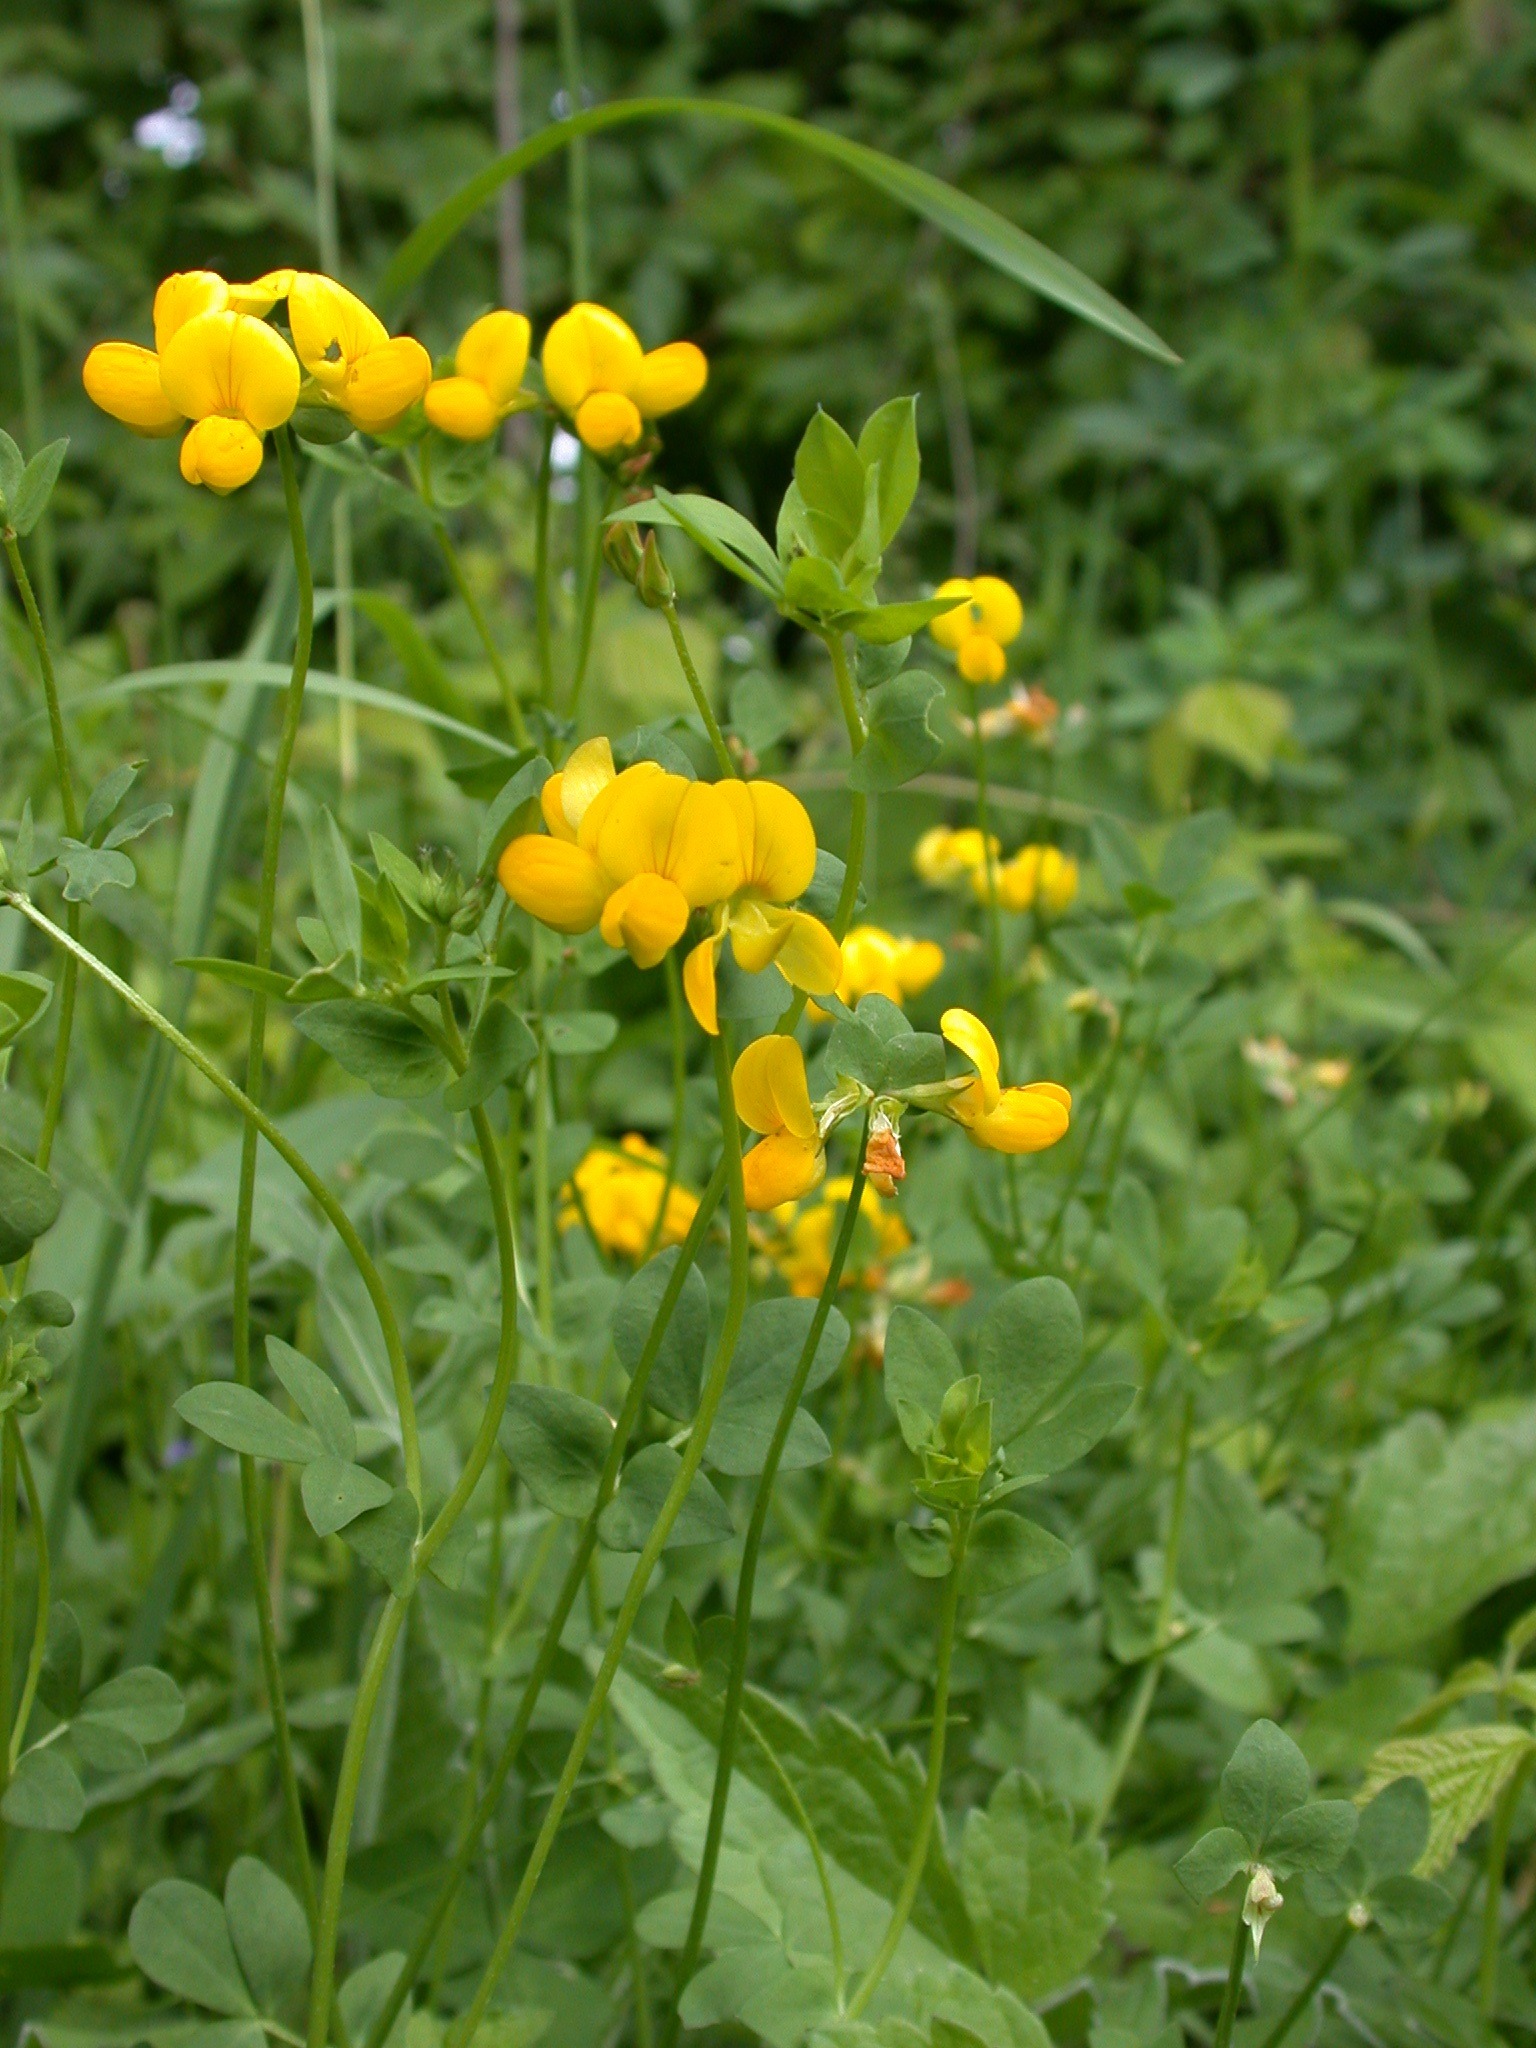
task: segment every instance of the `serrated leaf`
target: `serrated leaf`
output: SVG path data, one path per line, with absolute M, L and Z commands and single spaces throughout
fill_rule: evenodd
M 985 1811 L 975 1806 L 967 1817 L 960 1849 L 963 1891 L 990 1975 L 1025 2000 L 1036 2000 L 1076 1977 L 1097 1951 L 1110 1924 L 1106 1851 L 1095 1838 L 1074 1840 L 1072 1813 L 1064 1803 L 1048 1800 L 1030 1780 L 1013 1771 L 998 1782 Z
M 1503 1722 L 1396 1739 L 1379 1747 L 1371 1758 L 1358 1797 L 1367 1800 L 1397 1778 L 1408 1776 L 1420 1779 L 1430 1802 L 1431 1823 L 1427 1842 L 1413 1874 L 1430 1878 L 1448 1865 L 1461 1841 L 1490 1813 L 1508 1782 L 1533 1747 L 1533 1738 L 1523 1729 Z

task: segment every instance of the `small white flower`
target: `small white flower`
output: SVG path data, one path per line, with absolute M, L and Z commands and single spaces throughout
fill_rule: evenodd
M 1267 1922 L 1284 1904 L 1283 1896 L 1276 1886 L 1271 1872 L 1265 1865 L 1257 1864 L 1253 1868 L 1242 1911 L 1242 1920 L 1252 1931 L 1255 1955 L 1258 1956 Z

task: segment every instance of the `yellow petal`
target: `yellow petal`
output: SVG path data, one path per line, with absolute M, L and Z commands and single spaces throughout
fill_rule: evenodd
M 1006 657 L 1002 646 L 984 630 L 968 633 L 961 642 L 956 655 L 957 670 L 963 680 L 977 687 L 994 685 L 1001 681 L 1006 671 Z
M 520 388 L 528 360 L 531 333 L 530 324 L 524 314 L 495 309 L 474 322 L 464 334 L 455 356 L 455 368 L 460 377 L 472 379 L 484 388 L 493 406 L 502 411 L 510 407 Z
M 944 969 L 945 959 L 943 948 L 934 941 L 917 941 L 903 940 L 897 966 L 897 974 L 903 993 L 908 996 L 916 996 L 928 988 Z
M 929 630 L 932 637 L 938 644 L 952 651 L 957 649 L 965 635 L 975 628 L 968 606 L 959 602 L 971 598 L 972 586 L 968 579 L 951 578 L 940 584 L 935 592 L 935 598 L 954 598 L 957 602 L 957 608 L 930 621 Z
M 690 785 L 685 777 L 662 771 L 657 764 L 648 762 L 635 764 L 596 793 L 586 805 L 579 830 L 580 843 L 592 853 L 617 884 L 641 873 L 665 874 L 675 818 Z
M 736 1060 L 732 1079 L 733 1095 L 738 1116 L 750 1128 L 764 1135 L 787 1131 L 807 1142 L 818 1138 L 818 1127 L 809 1097 L 804 1055 L 797 1041 L 790 1034 L 770 1033 L 751 1042 Z
M 573 832 L 579 829 L 588 807 L 601 790 L 616 781 L 615 770 L 610 741 L 601 735 L 580 744 L 567 759 L 560 776 L 560 804 L 566 822 Z
M 1071 1097 L 1067 1090 L 1049 1082 L 1005 1089 L 993 1110 L 968 1125 L 969 1133 L 974 1142 L 990 1150 L 1013 1154 L 1032 1153 L 1056 1144 L 1067 1132 L 1070 1122 Z
M 630 393 L 645 419 L 661 417 L 689 404 L 703 392 L 708 376 L 708 362 L 702 351 L 690 342 L 675 342 L 649 352 L 644 357 Z
M 541 358 L 546 388 L 553 402 L 571 416 L 594 391 L 628 394 L 639 377 L 643 356 L 637 337 L 621 318 L 602 306 L 581 301 L 553 323 L 546 336 Z
M 423 401 L 425 414 L 432 426 L 453 438 L 468 442 L 484 440 L 494 433 L 501 416 L 484 387 L 467 376 L 434 379 L 426 392 Z
M 842 973 L 842 953 L 839 943 L 827 927 L 808 913 L 792 910 L 782 914 L 788 926 L 775 957 L 780 971 L 793 987 L 813 995 L 831 994 L 837 987 Z
M 742 842 L 743 887 L 780 904 L 792 901 L 808 889 L 815 873 L 816 841 L 809 815 L 798 796 L 767 780 L 729 785 L 747 797 L 751 816 L 744 815 L 738 796 L 736 802 Z
M 351 365 L 389 339 L 383 323 L 356 295 L 321 273 L 297 272 L 288 291 L 288 314 L 295 349 L 306 370 L 326 389 L 336 393 L 344 386 Z
M 1005 647 L 1018 637 L 1023 625 L 1024 613 L 1021 601 L 1012 587 L 997 577 L 983 575 L 972 579 L 971 595 L 981 629 L 992 639 Z
M 180 450 L 180 471 L 188 483 L 204 484 L 221 496 L 249 482 L 260 469 L 263 457 L 263 440 L 245 421 L 216 414 L 196 422 L 187 433 Z
M 1079 872 L 1077 860 L 1054 847 L 1042 848 L 1039 875 L 1039 896 L 1042 908 L 1053 917 L 1062 914 L 1075 899 L 1079 884 Z
M 801 1198 L 819 1184 L 825 1173 L 825 1153 L 818 1143 L 783 1134 L 763 1138 L 744 1158 L 743 1165 L 746 1205 L 750 1211 L 761 1212 Z
M 996 1043 L 987 1027 L 972 1012 L 956 1007 L 945 1010 L 939 1022 L 943 1036 L 970 1060 L 981 1080 L 985 1110 L 989 1112 L 996 1107 L 1000 1092 L 998 1078 L 1000 1061 Z
M 689 783 L 674 816 L 663 869 L 675 882 L 693 908 L 704 908 L 725 901 L 742 886 L 741 852 L 727 790 L 741 786 L 734 782 L 723 784 Z
M 183 424 L 183 416 L 166 397 L 161 385 L 159 360 L 154 352 L 127 342 L 105 342 L 92 347 L 82 368 L 82 381 L 87 394 L 99 408 L 142 435 L 161 436 L 173 433 Z
M 687 902 L 674 884 L 659 876 L 644 873 L 621 885 L 607 900 L 601 916 L 601 934 L 610 946 L 625 948 L 638 966 L 645 970 L 655 966 L 684 933 L 690 912 Z
M 842 943 L 842 973 L 837 992 L 844 1001 L 854 1005 L 863 994 L 878 993 L 900 1002 L 900 986 L 897 969 L 900 956 L 900 942 L 882 928 L 864 925 L 849 930 Z
M 296 273 L 291 267 L 271 271 L 248 283 L 229 285 L 228 302 L 232 309 L 263 317 L 280 301 L 286 299 L 292 287 Z
M 620 393 L 598 391 L 587 397 L 575 411 L 574 424 L 579 438 L 594 454 L 607 455 L 632 446 L 642 437 L 643 423 L 639 410 L 630 398 Z
M 275 330 L 247 315 L 225 311 L 202 314 L 180 327 L 161 356 L 161 381 L 166 397 L 192 420 L 219 414 L 238 416 L 259 433 L 283 424 L 295 408 L 301 379 L 295 356 Z
M 683 983 L 690 1011 L 700 1026 L 710 1037 L 718 1036 L 716 962 L 719 940 L 712 936 L 703 940 L 690 951 L 684 963 Z
M 513 902 L 552 929 L 571 935 L 587 931 L 597 922 L 610 888 L 606 878 L 591 856 L 575 845 L 540 834 L 525 834 L 511 840 L 501 856 L 497 871 L 501 885 Z
M 788 912 L 754 898 L 746 898 L 731 908 L 728 926 L 734 958 L 745 973 L 760 973 L 774 962 L 788 936 Z
M 381 433 L 393 428 L 426 392 L 431 382 L 431 361 L 424 347 L 411 337 L 396 337 L 368 350 L 353 366 L 335 400 L 352 423 L 364 432 Z
M 1035 844 L 1020 849 L 1013 858 L 995 870 L 995 883 L 998 902 L 1004 908 L 1017 912 L 1027 911 L 1034 903 L 1039 882 L 1043 849 Z M 979 870 L 974 879 L 978 893 L 984 900 L 986 891 L 985 875 Z
M 155 294 L 153 313 L 157 351 L 163 354 L 170 340 L 188 321 L 205 313 L 222 310 L 229 304 L 230 288 L 222 277 L 211 271 L 196 270 L 171 275 L 162 281 Z

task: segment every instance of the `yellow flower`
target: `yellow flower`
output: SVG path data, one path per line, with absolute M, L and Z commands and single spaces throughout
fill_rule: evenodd
M 82 379 L 87 394 L 98 407 L 144 437 L 166 437 L 179 431 L 187 416 L 166 394 L 161 381 L 161 355 L 180 328 L 203 313 L 223 310 L 229 304 L 230 288 L 218 274 L 206 270 L 171 274 L 157 288 L 153 307 L 156 347 L 153 351 L 132 343 L 111 341 L 94 346 L 83 364 Z
M 250 481 L 262 464 L 264 434 L 284 424 L 294 411 L 300 384 L 299 368 L 291 350 L 274 330 L 250 315 L 226 309 L 199 313 L 178 327 L 161 352 L 160 375 L 165 397 L 193 422 L 180 450 L 180 472 L 189 483 L 204 483 L 221 495 Z
M 794 1037 L 774 1033 L 748 1044 L 734 1065 L 732 1083 L 736 1112 L 742 1122 L 760 1135 L 760 1142 L 747 1153 L 743 1163 L 747 1208 L 756 1211 L 771 1210 L 811 1192 L 824 1178 L 826 1161 L 822 1134 L 810 1101 L 803 1054 Z
M 978 686 L 1000 683 L 1006 670 L 1005 650 L 1022 631 L 1024 615 L 1021 601 L 1011 586 L 997 577 L 981 576 L 972 579 L 952 578 L 940 585 L 935 596 L 969 600 L 931 621 L 929 630 L 938 644 L 955 653 L 957 670 L 964 680 Z
M 927 989 L 943 970 L 945 953 L 936 942 L 896 936 L 878 927 L 862 924 L 849 931 L 842 942 L 842 974 L 836 993 L 843 1002 L 853 1007 L 864 994 L 877 993 L 899 1005 Z
M 455 374 L 433 380 L 424 399 L 425 416 L 440 431 L 459 440 L 476 441 L 487 439 L 499 424 L 525 401 L 521 387 L 530 347 L 530 324 L 523 314 L 497 309 L 476 320 L 463 335 L 455 355 Z
M 814 1201 L 801 1208 L 786 1203 L 771 1217 L 776 1230 L 767 1247 L 769 1258 L 794 1295 L 809 1299 L 819 1295 L 828 1275 L 833 1239 L 843 1206 L 852 1190 L 852 1178 L 846 1175 L 823 1183 Z M 843 1288 L 881 1285 L 884 1265 L 912 1245 L 910 1232 L 893 1206 L 887 1206 L 872 1187 L 865 1186 L 854 1250 L 840 1283 Z M 859 1238 L 868 1246 L 868 1256 L 859 1261 Z
M 1001 908 L 1021 912 L 1034 908 L 1047 917 L 1060 916 L 1072 904 L 1078 891 L 1079 870 L 1077 861 L 1054 846 L 1033 844 L 1024 846 L 1008 861 L 995 870 L 996 895 Z M 986 876 L 979 871 L 972 878 L 977 897 L 986 900 Z
M 976 1073 L 963 1090 L 950 1099 L 949 1111 L 963 1126 L 974 1143 L 991 1150 L 1020 1155 L 1046 1149 L 1063 1138 L 1070 1124 L 1071 1095 L 1064 1087 L 1046 1081 L 1005 1088 L 999 1084 L 1000 1061 L 997 1046 L 986 1026 L 969 1011 L 952 1007 L 940 1018 L 942 1035 L 968 1058 Z
M 322 274 L 301 272 L 292 274 L 287 295 L 290 327 L 299 360 L 326 400 L 341 410 L 356 428 L 378 434 L 394 427 L 424 394 L 431 381 L 431 361 L 422 345 L 410 337 L 391 338 L 377 316 L 349 290 Z
M 690 404 L 705 387 L 709 367 L 701 350 L 689 342 L 676 342 L 646 353 L 633 331 L 619 316 L 599 305 L 581 301 L 554 322 L 545 340 L 541 358 L 546 388 L 553 403 L 570 418 L 580 439 L 595 455 L 615 455 L 639 442 L 646 422 Z
M 979 872 L 988 856 L 995 862 L 1000 851 L 1000 842 L 990 834 L 984 842 L 982 833 L 974 827 L 956 829 L 937 825 L 923 834 L 914 849 L 913 866 L 918 875 L 933 886 L 948 887 Z
M 618 1151 L 599 1145 L 586 1152 L 563 1193 L 567 1203 L 558 1217 L 562 1229 L 574 1227 L 584 1215 L 602 1249 L 633 1259 L 640 1257 L 651 1243 L 665 1184 L 666 1158 L 637 1134 L 631 1132 L 622 1139 Z M 666 1192 L 666 1207 L 655 1241 L 660 1248 L 683 1242 L 698 1208 L 697 1196 L 676 1184 Z
M 716 911 L 711 933 L 690 952 L 684 966 L 684 986 L 692 1012 L 705 1032 L 718 1033 L 716 973 L 718 957 L 728 935 L 736 963 L 746 972 L 759 972 L 774 963 L 792 986 L 811 995 L 826 995 L 836 989 L 842 972 L 841 945 L 826 926 L 811 914 L 786 907 L 808 889 L 815 871 L 816 847 L 813 826 L 799 798 L 774 783 L 729 781 L 714 785 L 734 814 L 740 880 Z

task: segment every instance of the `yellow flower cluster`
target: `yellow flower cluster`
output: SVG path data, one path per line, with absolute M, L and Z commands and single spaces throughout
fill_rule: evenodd
M 766 1247 L 769 1259 L 795 1296 L 810 1298 L 818 1296 L 829 1272 L 832 1245 L 841 1210 L 852 1189 L 852 1177 L 843 1176 L 824 1182 L 813 1201 L 800 1207 L 790 1202 L 772 1213 Z M 860 1261 L 857 1241 L 840 1283 L 843 1288 L 880 1286 L 884 1267 L 912 1245 L 911 1235 L 894 1206 L 867 1187 L 860 1210 L 860 1231 L 867 1245 L 867 1255 Z
M 976 827 L 953 828 L 937 825 L 922 835 L 913 852 L 913 866 L 920 878 L 936 887 L 969 886 L 980 901 L 988 900 L 988 863 L 997 901 L 1002 908 L 1019 913 L 1032 909 L 1047 917 L 1061 916 L 1076 898 L 1079 884 L 1079 865 L 1074 857 L 1049 844 L 1028 844 L 1005 862 L 1000 860 L 1000 844 L 994 836 L 986 839 Z
M 247 284 L 232 284 L 213 271 L 178 272 L 162 281 L 154 301 L 155 349 L 109 341 L 92 348 L 82 369 L 86 393 L 105 411 L 143 436 L 167 436 L 191 422 L 180 456 L 184 477 L 224 494 L 252 480 L 262 464 L 264 434 L 286 424 L 301 401 L 333 406 L 364 433 L 392 431 L 419 402 L 433 427 L 461 441 L 486 440 L 509 414 L 536 402 L 522 387 L 532 336 L 526 316 L 497 308 L 473 322 L 458 344 L 452 374 L 435 380 L 427 351 L 411 336 L 391 337 L 378 317 L 354 294 L 325 275 L 281 268 Z M 603 307 L 580 303 L 554 322 L 541 356 L 548 396 L 589 448 L 601 457 L 623 453 L 641 441 L 647 423 L 692 401 L 707 382 L 707 359 L 693 343 L 676 342 L 646 353 L 625 321 Z M 265 319 L 280 302 L 286 302 L 291 345 Z
M 694 912 L 707 913 L 708 930 L 687 955 L 683 981 L 692 1012 L 704 1031 L 717 1035 L 716 967 L 727 937 L 738 965 L 752 973 L 775 963 L 793 987 L 822 996 L 836 988 L 842 967 L 839 943 L 816 917 L 789 907 L 809 886 L 815 870 L 816 838 L 805 808 L 791 793 L 768 781 L 699 783 L 644 760 L 617 774 L 608 740 L 585 742 L 543 786 L 540 802 L 547 830 L 511 839 L 497 864 L 500 882 L 511 900 L 549 928 L 572 935 L 598 927 L 609 945 L 624 948 L 641 968 L 653 967 L 683 936 Z
M 635 1132 L 622 1137 L 618 1149 L 595 1146 L 584 1155 L 562 1195 L 566 1203 L 559 1215 L 560 1228 L 568 1229 L 585 1219 L 602 1250 L 636 1260 L 650 1248 L 665 1185 L 666 1158 Z M 683 1242 L 699 1206 L 696 1195 L 676 1185 L 666 1192 L 666 1209 L 655 1239 L 658 1249 Z
M 944 969 L 944 951 L 936 942 L 896 936 L 878 926 L 859 925 L 849 931 L 843 941 L 843 973 L 836 992 L 842 1001 L 852 1007 L 866 994 L 876 993 L 899 1005 L 927 989 Z
M 1012 587 L 997 577 L 979 576 L 971 579 L 951 578 L 940 585 L 935 597 L 966 600 L 931 621 L 929 629 L 936 643 L 955 654 L 957 670 L 963 680 L 978 687 L 1000 683 L 1006 671 L 1006 648 L 1017 638 L 1023 627 L 1024 613 L 1021 601 Z

